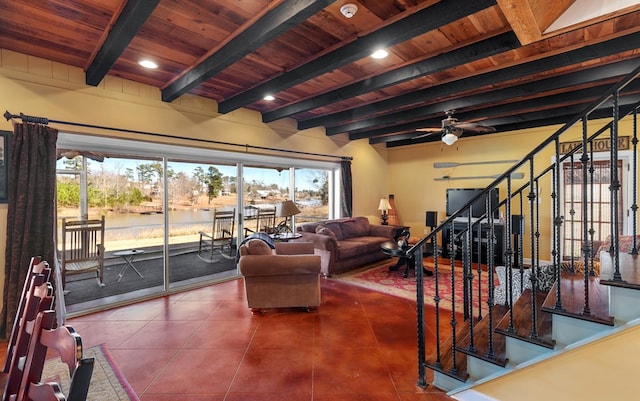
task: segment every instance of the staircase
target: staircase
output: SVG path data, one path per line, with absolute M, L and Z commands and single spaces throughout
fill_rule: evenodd
M 638 113 L 640 106 L 640 66 L 530 152 L 527 156 L 507 170 L 480 194 L 412 247 L 407 253 L 421 253 L 426 246 L 434 254 L 438 254 L 437 238 L 446 234 L 447 258 L 434 258 L 435 276 L 448 275 L 454 295 L 456 286 L 462 287 L 463 301 L 445 300 L 436 285 L 435 294 L 424 294 L 422 258 L 416 256 L 418 340 L 418 385 L 425 388 L 430 384 L 446 391 L 452 397 L 462 400 L 498 399 L 483 395 L 479 390 L 498 380 L 504 381 L 536 366 L 565 356 L 568 352 L 597 343 L 603 339 L 640 326 L 640 259 L 638 255 L 638 173 L 637 169 Z M 631 178 L 622 195 L 617 161 L 620 143 L 629 143 L 634 157 L 629 164 Z M 608 152 L 610 177 L 601 177 L 594 167 L 594 153 L 604 149 Z M 502 249 L 502 259 L 506 275 L 500 283 L 496 275 L 495 249 Z M 485 215 L 478 219 L 470 217 L 474 202 L 485 198 Z M 513 181 L 516 172 L 525 171 L 526 184 L 516 188 Z M 594 205 L 601 204 L 605 195 L 610 209 L 604 217 Z M 424 296 L 434 297 L 436 308 L 425 310 Z M 620 122 L 631 120 L 632 129 L 620 134 Z M 496 188 L 501 195 L 496 205 L 487 194 Z M 621 196 L 629 196 L 631 206 L 626 210 L 622 210 Z M 499 287 L 504 295 L 504 302 L 497 304 L 495 296 Z M 600 248 L 598 239 L 604 239 L 606 232 L 609 245 Z M 463 282 L 456 281 L 454 271 L 463 271 Z M 601 193 L 603 179 L 608 181 L 608 194 Z M 487 275 L 489 286 L 480 284 L 482 275 Z M 504 239 L 500 247 L 496 247 L 496 237 Z M 516 394 L 503 399 L 521 399 Z M 494 234 L 497 229 L 503 230 L 501 237 Z M 453 258 L 462 259 L 462 267 Z M 561 193 L 569 200 L 561 200 Z M 546 191 L 548 199 L 541 198 Z

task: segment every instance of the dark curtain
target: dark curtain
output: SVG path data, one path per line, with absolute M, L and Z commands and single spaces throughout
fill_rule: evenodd
M 341 160 L 341 172 L 342 194 L 340 202 L 341 212 L 341 217 L 352 217 L 352 183 L 351 164 L 351 160 Z
M 8 162 L 9 173 L 8 186 L 8 208 L 5 265 L 5 276 L 0 334 L 6 339 L 10 335 L 23 285 L 26 278 L 31 257 L 40 256 L 53 267 L 55 254 L 54 243 L 56 168 L 56 144 L 58 131 L 45 126 L 27 123 L 14 124 L 14 131 L 9 144 L 10 156 Z

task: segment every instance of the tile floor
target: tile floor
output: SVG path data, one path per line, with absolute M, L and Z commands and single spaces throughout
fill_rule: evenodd
M 417 386 L 416 320 L 414 302 L 328 279 L 322 281 L 322 303 L 318 310 L 310 313 L 302 310 L 272 310 L 260 315 L 252 315 L 245 304 L 243 281 L 239 279 L 107 311 L 74 318 L 68 321 L 82 336 L 84 347 L 105 343 L 128 380 L 142 401 L 242 401 L 286 401 L 374 401 L 451 400 L 444 393 L 432 387 L 424 389 Z M 427 336 L 434 330 L 428 327 Z

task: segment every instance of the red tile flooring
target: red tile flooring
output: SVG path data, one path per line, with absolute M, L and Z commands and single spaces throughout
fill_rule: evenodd
M 317 312 L 298 310 L 270 310 L 260 315 L 252 315 L 246 305 L 243 283 L 241 279 L 72 319 L 68 321 L 81 335 L 85 347 L 104 343 L 142 401 L 180 400 L 185 401 L 273 401 L 278 400 L 299 401 L 369 401 L 452 400 L 434 387 L 423 389 L 417 386 L 416 319 L 414 302 L 328 279 L 322 279 L 322 302 Z

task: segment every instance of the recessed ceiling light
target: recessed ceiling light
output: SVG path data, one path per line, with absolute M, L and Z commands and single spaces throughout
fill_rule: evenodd
M 272 95 L 265 95 L 263 99 L 267 101 L 271 101 L 275 100 L 275 97 Z
M 388 56 L 388 52 L 386 50 L 382 49 L 379 49 L 375 51 L 375 52 L 371 54 L 371 58 L 372 57 L 376 59 L 382 59 Z
M 158 65 L 154 62 L 150 60 L 142 60 L 138 63 L 142 66 L 149 69 L 154 69 L 158 68 Z

